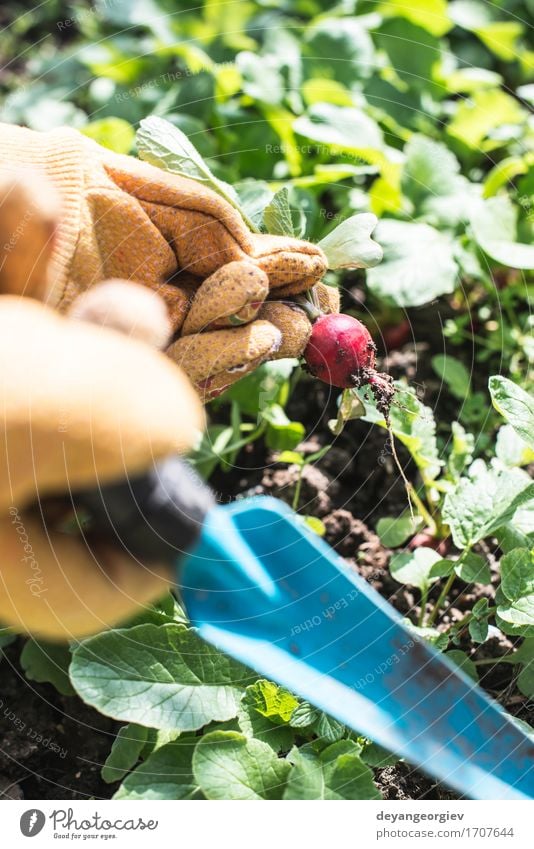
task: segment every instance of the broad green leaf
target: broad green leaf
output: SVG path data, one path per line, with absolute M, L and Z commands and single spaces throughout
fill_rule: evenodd
M 283 187 L 274 196 L 270 202 L 265 208 L 263 214 L 263 222 L 267 232 L 274 235 L 290 236 L 291 237 L 295 236 L 293 226 L 290 206 L 289 201 L 289 195 L 287 187 Z
M 297 749 L 293 749 L 289 756 L 293 764 L 283 799 L 334 800 L 380 799 L 381 795 L 373 781 L 373 773 L 360 757 L 361 748 L 352 741 L 342 740 L 329 746 L 318 753 L 310 745 Z
M 446 494 L 443 509 L 443 519 L 450 527 L 455 545 L 460 548 L 469 547 L 490 535 L 510 521 L 517 509 L 534 498 L 534 484 L 530 483 L 528 476 L 520 470 L 516 469 L 505 470 L 487 469 L 475 479 L 461 478 L 455 488 Z
M 502 557 L 500 565 L 501 573 L 501 589 L 508 600 L 514 601 L 524 596 L 534 595 L 534 550 L 520 548 L 512 551 Z
M 263 224 L 263 218 L 264 210 L 272 200 L 275 194 L 268 184 L 262 180 L 247 179 L 234 184 L 234 189 L 238 195 L 240 205 L 249 219 L 253 222 L 257 230 L 260 230 Z
M 424 406 L 417 398 L 414 391 L 397 380 L 394 385 L 396 390 L 390 412 L 390 420 L 392 432 L 407 448 L 414 460 L 424 479 L 428 481 L 435 479 L 439 473 L 442 463 L 440 459 L 435 435 L 436 425 L 431 408 Z M 358 390 L 355 394 L 364 403 L 365 409 L 364 421 L 375 423 L 382 427 L 387 427 L 382 414 L 376 408 L 375 402 L 366 388 Z
M 373 35 L 380 48 L 384 50 L 389 58 L 389 64 L 401 81 L 402 88 L 412 89 L 419 92 L 424 92 L 427 99 L 443 97 L 444 91 L 434 80 L 442 62 L 440 41 L 426 29 L 402 18 L 390 18 L 384 22 Z M 386 111 L 390 108 L 387 102 L 384 106 Z
M 224 400 L 235 401 L 243 412 L 253 416 L 257 415 L 262 411 L 275 404 L 284 405 L 287 398 L 288 381 L 294 369 L 298 364 L 297 359 L 284 358 L 282 359 L 268 362 L 261 365 L 254 371 L 233 385 L 223 396 Z
M 456 157 L 446 146 L 423 135 L 413 134 L 406 145 L 404 151 L 406 159 L 403 168 L 401 186 L 404 194 L 419 208 L 428 197 L 441 196 L 447 196 L 454 193 L 455 187 L 459 190 L 461 182 L 458 178 L 460 170 L 460 165 Z
M 288 722 L 293 712 L 298 705 L 298 701 L 293 695 L 283 688 L 270 681 L 261 678 L 260 680 L 249 686 L 246 692 L 248 698 L 258 712 L 265 717 Z
M 449 355 L 438 354 L 433 356 L 431 361 L 433 369 L 440 379 L 444 381 L 452 395 L 463 402 L 468 396 L 470 391 L 471 378 L 469 372 L 461 361 L 456 358 Z
M 237 194 L 231 186 L 215 177 L 201 156 L 185 134 L 178 128 L 163 119 L 156 116 L 151 116 L 142 120 L 136 138 L 137 147 L 140 158 L 160 168 L 182 176 L 187 177 L 207 185 L 229 202 L 242 216 L 252 230 L 258 231 L 240 207 Z
M 114 117 L 110 117 L 91 122 L 82 128 L 82 133 L 95 141 L 99 144 L 118 153 L 126 154 L 130 152 L 133 146 L 135 139 L 135 130 L 128 122 L 120 118 Z
M 193 465 L 201 477 L 208 481 L 210 476 L 218 465 L 222 458 L 222 454 L 228 446 L 233 436 L 233 431 L 232 426 L 213 424 L 208 427 L 206 431 L 200 435 L 197 443 L 189 454 L 188 457 L 189 462 Z
M 373 70 L 374 48 L 370 35 L 357 17 L 320 17 L 305 33 L 305 67 L 308 76 L 329 78 L 350 88 L 356 81 L 369 77 Z M 322 101 L 334 103 L 330 98 L 323 96 Z
M 260 56 L 252 51 L 245 50 L 238 53 L 235 60 L 237 69 L 241 75 L 244 92 L 255 100 L 266 104 L 277 105 L 282 101 L 284 94 L 284 80 L 278 69 L 278 63 L 275 57 L 267 55 Z
M 518 432 L 510 425 L 504 425 L 499 428 L 496 439 L 495 452 L 496 456 L 505 466 L 512 467 L 516 466 L 518 467 L 525 466 L 534 461 L 534 447 L 530 447 L 520 436 Z
M 390 566 L 390 571 L 395 580 L 402 584 L 407 584 L 416 587 L 425 592 L 436 578 L 431 578 L 430 573 L 433 565 L 441 560 L 441 556 L 433 549 L 429 547 L 420 547 L 411 552 L 395 553 L 391 559 Z
M 458 577 L 466 583 L 490 584 L 491 580 L 491 573 L 488 562 L 481 556 L 472 552 L 466 552 L 462 557 L 455 565 L 455 571 Z
M 280 451 L 293 449 L 302 441 L 305 435 L 305 428 L 302 423 L 290 421 L 283 408 L 277 404 L 265 405 L 260 411 L 261 418 L 268 422 L 269 426 L 266 433 L 266 444 L 270 449 Z
M 517 628 L 526 628 L 530 629 L 528 633 L 534 628 L 534 592 L 512 601 L 505 601 L 497 606 L 497 611 L 499 619 Z
M 68 670 L 71 659 L 71 654 L 68 646 L 60 643 L 49 643 L 32 639 L 29 639 L 25 644 L 20 657 L 20 662 L 27 678 L 34 681 L 51 683 L 61 693 L 68 696 L 76 694 L 69 680 Z
M 388 0 L 378 5 L 377 11 L 386 17 L 393 16 L 402 17 L 422 27 L 435 36 L 443 36 L 454 25 L 449 16 L 446 0 Z
M 361 759 L 370 766 L 374 768 L 381 768 L 399 763 L 400 758 L 396 755 L 389 752 L 385 749 L 372 741 L 368 741 L 361 753 Z
M 265 681 L 259 681 L 247 688 L 239 706 L 238 715 L 239 728 L 248 738 L 255 738 L 267 744 L 276 752 L 288 751 L 293 744 L 295 733 L 287 723 L 289 719 L 287 715 L 290 704 L 292 712 L 298 703 L 296 699 L 284 690 L 271 682 Z
M 136 769 L 127 776 L 113 798 L 119 800 L 182 800 L 199 798 L 201 794 L 192 772 L 192 758 L 197 738 L 191 735 L 186 735 L 156 750 Z
M 293 126 L 295 132 L 320 144 L 332 146 L 333 148 L 359 154 L 363 160 L 371 162 L 381 161 L 383 154 L 378 158 L 375 154 L 382 151 L 383 143 L 382 134 L 376 122 L 362 111 L 349 107 L 341 107 L 326 103 L 319 103 L 309 107 L 308 114 L 298 117 Z
M 206 798 L 214 800 L 246 800 L 279 799 L 283 796 L 290 765 L 286 760 L 280 759 L 269 745 L 236 732 L 215 732 L 204 735 L 198 742 L 193 755 L 193 774 Z
M 374 241 L 370 237 L 377 223 L 377 217 L 370 213 L 361 213 L 352 216 L 344 221 L 320 241 L 319 245 L 323 250 L 327 257 L 329 268 L 333 269 L 352 268 L 370 268 L 381 262 L 383 255 L 382 248 Z
M 119 629 L 101 633 L 82 642 L 74 651 L 70 671 L 71 682 L 82 699 L 106 715 L 122 720 L 161 729 L 195 730 L 214 720 L 225 721 L 236 716 L 242 689 L 247 683 L 247 670 L 201 640 L 193 630 L 173 624 L 159 626 L 148 624 L 126 629 Z
M 478 150 L 491 131 L 501 125 L 520 124 L 526 120 L 526 114 L 515 99 L 500 89 L 484 89 L 476 92 L 467 100 L 459 101 L 459 105 L 453 118 L 448 125 L 447 130 L 449 136 L 460 141 L 469 147 Z
M 147 741 L 148 731 L 146 727 L 130 723 L 120 728 L 113 744 L 111 750 L 101 770 L 102 779 L 107 783 L 113 783 L 122 779 L 136 764 Z
M 528 446 L 534 449 L 534 399 L 520 387 L 512 381 L 500 375 L 496 375 L 489 378 L 489 389 L 493 405 L 498 412 L 506 419 Z
M 379 222 L 375 232 L 375 238 L 382 247 L 384 252 L 383 262 L 375 268 L 371 268 L 367 273 L 367 284 L 375 295 L 400 307 L 417 306 L 427 303 L 444 294 L 452 293 L 456 285 L 458 267 L 454 258 L 452 239 L 425 223 L 414 223 L 386 219 Z
M 390 548 L 395 548 L 401 545 L 415 533 L 421 526 L 422 520 L 418 517 L 412 518 L 411 514 L 404 514 L 397 517 L 385 518 L 379 519 L 376 526 L 376 531 L 383 545 Z
M 517 211 L 508 197 L 499 195 L 485 200 L 480 200 L 476 203 L 470 204 L 470 223 L 474 238 L 483 251 L 493 259 L 502 264 L 509 267 L 529 270 L 534 269 L 534 245 L 517 242 Z

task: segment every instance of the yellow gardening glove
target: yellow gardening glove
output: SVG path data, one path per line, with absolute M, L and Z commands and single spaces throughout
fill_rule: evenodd
M 93 488 L 143 473 L 158 459 L 189 450 L 203 426 L 204 416 L 198 396 L 182 371 L 169 359 L 145 341 L 164 343 L 169 327 L 165 309 L 158 296 L 133 283 L 101 284 L 104 291 L 120 289 L 124 336 L 111 329 L 69 319 L 33 298 L 19 296 L 23 291 L 38 297 L 43 290 L 34 273 L 28 285 L 27 253 L 35 257 L 35 267 L 46 275 L 46 261 L 39 265 L 56 228 L 53 194 L 45 186 L 38 201 L 28 202 L 28 184 L 9 183 L 0 188 L 0 245 L 5 245 L 11 237 L 14 221 L 23 221 L 8 261 L 0 269 L 0 402 L 4 427 L 0 447 L 0 622 L 46 638 L 72 638 L 98 631 L 133 614 L 143 604 L 162 596 L 171 578 L 164 564 L 138 562 L 124 552 L 98 540 L 90 545 L 81 534 L 65 534 L 51 521 L 44 522 L 42 512 L 47 496 L 66 496 L 82 488 Z M 24 219 L 15 210 L 31 210 Z M 106 324 L 105 314 L 93 318 Z
M 175 337 L 168 353 L 185 369 L 206 400 L 272 356 L 299 356 L 307 341 L 311 327 L 305 316 L 280 301 L 314 286 L 326 271 L 326 259 L 319 246 L 287 237 L 251 234 L 237 211 L 215 192 L 195 181 L 168 173 L 134 158 L 110 152 L 74 130 L 64 129 L 42 134 L 18 127 L 0 125 L 0 168 L 38 166 L 56 186 L 62 198 L 63 214 L 53 255 L 51 304 L 65 309 L 94 283 L 112 277 L 138 281 L 159 292 L 167 304 Z M 321 295 L 335 311 L 338 299 L 330 288 Z M 267 297 L 276 299 L 276 306 L 263 305 Z

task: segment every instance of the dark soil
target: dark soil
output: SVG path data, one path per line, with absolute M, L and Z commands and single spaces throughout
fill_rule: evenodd
M 88 707 L 76 696 L 63 696 L 51 685 L 34 683 L 26 679 L 18 661 L 23 640 L 21 639 L 0 652 L 2 681 L 0 703 L 0 799 L 62 799 L 109 798 L 115 790 L 101 780 L 100 769 L 109 752 L 119 724 Z

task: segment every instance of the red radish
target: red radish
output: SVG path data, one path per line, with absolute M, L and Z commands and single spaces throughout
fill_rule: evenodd
M 376 347 L 367 329 L 360 321 L 346 314 L 331 314 L 319 317 L 313 325 L 312 332 L 304 353 L 304 358 L 310 373 L 328 384 L 343 388 L 358 388 L 369 383 L 375 396 L 378 410 L 387 417 L 393 392 L 392 379 L 387 375 L 378 373 L 375 368 L 376 356 Z

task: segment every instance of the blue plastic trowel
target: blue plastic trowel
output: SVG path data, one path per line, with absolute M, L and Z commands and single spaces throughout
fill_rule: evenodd
M 79 500 L 96 516 L 95 525 L 100 530 L 106 522 L 135 551 L 147 550 L 147 539 L 151 556 L 170 526 L 168 504 L 172 502 L 174 514 L 188 512 L 189 524 L 197 524 L 196 544 L 180 535 L 180 549 L 190 551 L 185 557 L 173 550 L 178 583 L 189 615 L 202 638 L 358 732 L 400 756 L 467 797 L 475 799 L 534 799 L 534 740 L 457 667 L 407 628 L 395 610 L 316 535 L 306 529 L 300 518 L 281 501 L 263 496 L 197 510 L 192 503 L 201 491 L 196 485 L 192 498 L 173 497 L 179 461 L 166 461 L 166 469 L 159 468 L 149 484 L 111 489 L 104 507 L 85 497 Z M 142 517 L 133 522 L 125 507 L 126 488 Z

